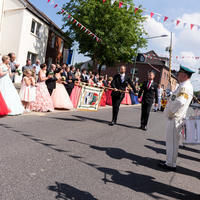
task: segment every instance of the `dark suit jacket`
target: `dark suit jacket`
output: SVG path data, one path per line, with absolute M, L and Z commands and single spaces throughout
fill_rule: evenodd
M 155 99 L 155 103 L 158 103 L 158 98 L 157 85 L 154 81 L 151 85 L 149 89 L 147 88 L 148 84 L 148 81 L 144 81 L 138 95 L 138 99 L 139 98 L 142 96 L 143 93 L 142 102 L 143 103 L 153 104 L 154 99 Z
M 87 83 L 89 81 L 87 76 L 83 77 L 85 76 L 81 75 L 81 82 L 83 82 Z
M 47 80 L 46 79 L 46 84 L 48 89 L 55 89 L 56 87 L 56 83 L 57 79 L 54 75 L 53 77 Z M 50 72 L 51 71 L 47 71 L 47 74 L 46 75 L 48 76 Z
M 68 74 L 65 70 L 61 75 L 62 76 L 63 76 L 67 79 L 65 80 L 69 80 L 69 72 Z
M 125 75 L 124 82 L 121 81 L 121 76 L 122 75 L 119 74 L 115 75 L 112 82 L 111 83 L 111 87 L 114 88 L 125 91 L 127 86 L 128 86 L 128 84 L 131 86 L 135 94 L 136 92 L 137 94 L 137 91 L 130 78 L 127 74 Z M 120 96 L 120 95 L 124 96 L 124 93 L 120 93 L 120 92 L 113 91 L 112 94 L 112 96 Z

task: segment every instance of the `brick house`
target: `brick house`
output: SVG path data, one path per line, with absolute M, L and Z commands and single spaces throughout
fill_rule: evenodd
M 63 32 L 56 26 L 54 25 L 49 28 L 49 34 L 47 44 L 46 59 L 46 63 L 49 67 L 52 63 L 55 64 L 61 64 L 66 63 L 67 57 L 67 50 L 70 49 L 71 45 L 71 39 L 65 36 Z

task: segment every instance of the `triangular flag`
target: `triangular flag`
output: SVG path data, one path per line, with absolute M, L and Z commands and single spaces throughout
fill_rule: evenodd
M 79 28 L 81 25 L 79 22 L 78 24 Z
M 75 20 L 74 18 L 73 23 L 76 23 L 76 19 Z
M 151 19 L 154 15 L 154 13 L 152 11 L 150 14 Z
M 191 24 L 190 26 L 191 30 L 193 29 L 194 25 L 195 24 Z
M 166 15 L 164 18 L 164 22 L 165 22 L 169 19 L 168 18 Z
M 187 23 L 184 23 L 183 26 L 185 29 L 187 25 Z
M 178 56 L 176 56 L 176 59 L 178 59 Z
M 120 1 L 119 4 L 119 8 L 121 8 L 123 4 L 124 3 Z
M 59 5 L 57 4 L 53 7 L 55 8 Z
M 52 0 L 48 0 L 48 4 L 50 1 Z
M 51 5 L 55 4 L 54 0 L 53 0 L 50 2 L 50 6 Z
M 61 11 L 61 14 L 63 14 L 65 10 L 63 8 Z
M 136 14 L 139 9 L 139 8 L 136 7 L 134 10 L 135 14 Z
M 76 26 L 78 26 L 79 22 L 78 23 L 77 21 Z
M 130 5 L 128 3 L 127 6 L 127 12 L 130 8 Z
M 103 3 L 107 2 L 105 1 L 107 0 L 103 0 Z
M 181 20 L 177 20 L 176 25 L 177 27 L 179 25 L 180 21 Z
M 114 4 L 116 0 L 111 0 L 111 5 L 113 5 Z

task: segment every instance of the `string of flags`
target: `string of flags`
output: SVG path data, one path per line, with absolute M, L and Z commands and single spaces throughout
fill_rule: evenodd
M 66 16 L 66 19 L 70 20 L 70 21 L 78 27 L 88 35 L 92 37 L 94 40 L 95 38 L 97 42 L 101 42 L 102 40 L 95 34 L 82 24 L 77 20 L 74 18 L 67 12 L 61 7 L 53 0 L 47 0 L 47 3 L 51 6 L 53 6 L 53 8 L 59 8 L 60 12 L 63 16 Z
M 147 58 L 151 60 L 155 60 L 164 61 L 169 59 L 168 56 L 163 56 L 162 58 L 160 57 L 153 56 L 149 54 L 143 54 L 145 58 Z M 200 60 L 200 56 L 175 56 L 171 59 L 182 60 L 187 59 L 191 59 Z
M 163 20 L 161 21 L 164 23 L 170 22 L 175 24 L 177 27 L 182 25 L 183 28 L 190 28 L 188 29 L 193 30 L 195 29 L 199 31 L 200 31 L 200 24 L 189 23 L 182 21 L 178 19 L 170 19 L 170 17 L 162 15 L 158 13 L 154 12 L 144 9 L 137 7 L 134 6 L 134 5 L 126 3 L 122 1 L 118 0 L 111 0 L 111 5 L 113 5 L 116 1 L 118 4 L 119 8 L 121 8 L 125 7 L 127 10 L 128 11 L 129 9 L 133 9 L 135 14 L 139 11 L 140 11 L 144 12 L 148 14 L 150 18 L 154 18 L 155 20 L 157 17 L 158 22 L 159 21 Z M 104 3 L 108 0 L 103 0 L 103 4 Z

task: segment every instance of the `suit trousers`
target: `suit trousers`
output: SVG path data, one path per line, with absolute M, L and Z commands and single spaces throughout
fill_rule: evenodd
M 152 103 L 150 103 L 142 102 L 142 106 L 141 121 L 141 126 L 145 127 L 146 126 L 147 126 L 150 113 L 152 105 Z
M 168 120 L 167 125 L 166 143 L 166 150 L 167 154 L 166 159 L 166 164 L 171 167 L 176 167 L 176 162 L 178 154 L 178 151 L 180 140 L 182 128 L 181 130 L 180 126 L 181 128 L 180 123 L 178 123 L 176 119 L 170 119 L 172 120 Z
M 119 108 L 122 101 L 124 97 L 124 95 L 116 96 L 113 95 L 112 98 L 112 110 L 113 108 L 112 112 L 113 110 L 112 120 L 113 122 L 117 122 L 118 112 L 119 114 Z

